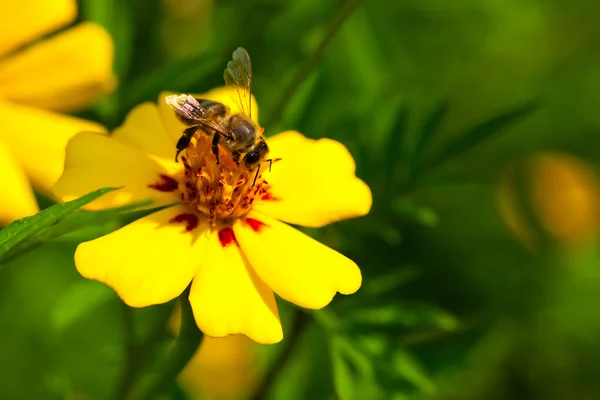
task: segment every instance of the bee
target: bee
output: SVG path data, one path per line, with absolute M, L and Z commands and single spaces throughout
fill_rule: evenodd
M 235 89 L 237 96 L 237 102 L 242 112 L 233 114 L 228 107 L 221 103 L 203 99 L 197 99 L 187 94 L 167 96 L 166 102 L 175 112 L 178 117 L 187 127 L 178 141 L 176 147 L 175 161 L 177 162 L 179 154 L 189 145 L 195 133 L 199 130 L 212 137 L 212 151 L 219 165 L 219 146 L 232 154 L 232 159 L 238 166 L 241 164 L 250 171 L 257 168 L 254 183 L 259 172 L 261 163 L 265 161 L 272 164 L 272 160 L 265 160 L 269 150 L 268 146 L 260 128 L 252 121 L 252 103 L 251 99 L 252 73 L 250 58 L 246 50 L 240 47 L 233 52 L 233 58 L 228 64 L 224 72 L 224 79 L 227 85 Z

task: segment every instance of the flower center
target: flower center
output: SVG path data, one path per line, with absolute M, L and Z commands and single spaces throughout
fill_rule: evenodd
M 206 216 L 213 225 L 218 221 L 225 221 L 243 216 L 251 210 L 255 197 L 263 197 L 268 192 L 268 184 L 262 177 L 260 167 L 249 170 L 241 164 L 239 165 L 233 161 L 232 155 L 229 151 L 219 148 L 219 158 L 220 164 L 217 164 L 215 156 L 212 152 L 212 137 L 199 131 L 186 150 L 186 155 L 180 158 L 185 168 L 184 172 L 183 185 L 179 185 L 181 201 L 192 206 L 200 213 Z

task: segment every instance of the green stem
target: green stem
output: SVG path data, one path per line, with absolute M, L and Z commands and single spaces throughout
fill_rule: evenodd
M 162 371 L 158 374 L 156 379 L 136 398 L 140 400 L 152 400 L 169 391 L 173 386 L 177 377 L 194 355 L 201 343 L 203 335 L 196 325 L 191 306 L 189 302 L 189 286 L 179 298 L 181 305 L 181 325 L 179 335 L 168 355 L 164 363 Z
M 271 365 L 261 385 L 250 399 L 253 400 L 261 400 L 265 399 L 277 379 L 278 374 L 285 368 L 298 343 L 310 320 L 310 316 L 306 313 L 298 309 L 294 309 L 294 313 L 290 333 L 284 342 L 285 347 L 282 350 L 276 359 Z
M 326 49 L 328 44 L 333 38 L 358 4 L 360 0 L 347 0 L 339 11 L 331 21 L 328 26 L 325 35 L 316 49 L 300 68 L 290 82 L 282 92 L 279 101 L 275 103 L 275 107 L 270 114 L 265 126 L 270 127 L 274 122 L 279 120 L 289 102 L 297 90 L 317 64 Z

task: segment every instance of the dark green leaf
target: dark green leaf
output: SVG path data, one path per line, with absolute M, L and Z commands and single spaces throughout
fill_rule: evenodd
M 500 133 L 506 128 L 534 112 L 539 106 L 539 102 L 531 102 L 529 103 L 492 118 L 470 129 L 465 133 L 445 145 L 435 154 L 431 158 L 428 162 L 424 162 L 423 170 L 429 170 L 469 150 L 495 135 Z
M 401 326 L 413 327 L 420 325 L 429 325 L 437 328 L 443 330 L 451 331 L 457 329 L 459 325 L 457 319 L 451 315 L 433 306 L 416 304 L 397 303 L 397 304 L 369 306 L 355 309 L 352 314 L 347 317 L 346 322 L 357 325 L 368 325 L 372 327 Z
M 448 103 L 443 102 L 431 113 L 424 123 L 411 155 L 410 166 L 411 172 L 417 169 L 422 157 L 422 155 L 434 134 L 437 130 L 441 121 L 446 114 L 448 109 Z
M 45 228 L 51 226 L 74 211 L 116 188 L 103 188 L 88 194 L 78 199 L 68 202 L 54 205 L 32 216 L 21 219 L 12 223 L 0 232 L 0 264 L 16 254 L 12 252 L 18 248 L 22 251 L 25 250 L 24 243 Z

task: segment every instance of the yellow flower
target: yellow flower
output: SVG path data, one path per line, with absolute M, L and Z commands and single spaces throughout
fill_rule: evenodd
M 222 149 L 218 166 L 210 150 L 210 137 L 198 134 L 176 164 L 174 160 L 176 144 L 184 128 L 162 98 L 158 106 L 148 102 L 135 108 L 112 136 L 84 133 L 75 136 L 68 144 L 64 174 L 54 188 L 55 194 L 67 201 L 102 187 L 124 187 L 91 203 L 90 208 L 99 209 L 146 199 L 154 199 L 154 205 L 180 204 L 154 213 L 101 238 L 80 244 L 75 255 L 75 262 L 79 272 L 85 277 L 103 282 L 112 287 L 129 306 L 140 307 L 166 302 L 180 295 L 192 280 L 190 300 L 198 327 L 208 336 L 221 337 L 231 334 L 243 334 L 260 343 L 276 343 L 283 337 L 274 294 L 305 308 L 320 309 L 331 301 L 336 292 L 353 294 L 361 285 L 361 273 L 354 262 L 280 221 L 312 227 L 318 227 L 338 220 L 367 214 L 371 205 L 370 189 L 355 176 L 354 160 L 344 146 L 332 139 L 310 140 L 295 132 L 284 132 L 269 139 L 270 158 L 282 160 L 273 164 L 271 173 L 265 166 L 253 187 L 254 172 L 243 172 Z M 220 102 L 239 112 L 229 89 L 219 88 L 198 97 Z M 253 106 L 253 117 L 257 123 L 257 107 Z
M 115 80 L 111 71 L 113 48 L 111 38 L 103 28 L 93 23 L 83 23 L 68 29 L 40 42 L 29 43 L 74 21 L 76 14 L 76 2 L 71 0 L 4 1 L 0 7 L 0 125 L 0 168 L 3 178 L 0 188 L 0 227 L 16 219 L 36 213 L 38 208 L 30 186 L 30 180 L 42 193 L 47 193 L 61 174 L 64 163 L 64 149 L 69 139 L 77 133 L 83 131 L 102 131 L 102 127 L 98 124 L 59 114 L 55 111 L 70 111 L 84 107 L 114 86 Z

